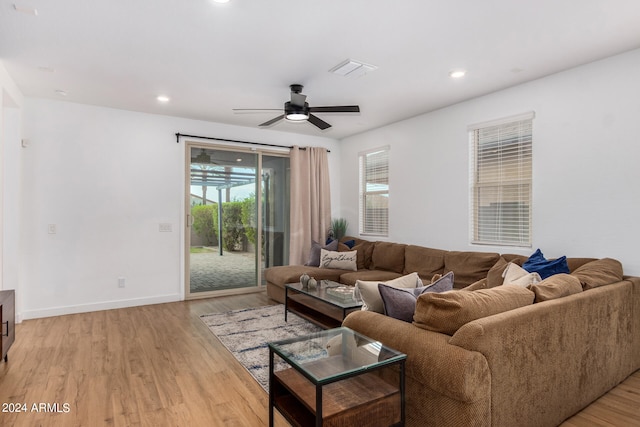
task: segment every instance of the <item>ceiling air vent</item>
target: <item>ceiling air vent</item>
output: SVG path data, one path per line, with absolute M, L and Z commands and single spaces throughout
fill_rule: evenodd
M 349 77 L 357 77 L 362 76 L 368 73 L 377 69 L 379 67 L 350 59 L 347 59 L 330 70 L 328 71 L 340 76 Z

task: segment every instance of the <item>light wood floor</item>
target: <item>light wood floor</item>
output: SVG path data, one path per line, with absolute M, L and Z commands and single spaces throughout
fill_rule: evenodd
M 27 404 L 27 412 L 0 412 L 0 426 L 154 426 L 265 426 L 268 422 L 268 395 L 209 331 L 201 321 L 199 315 L 271 303 L 263 293 L 238 296 L 137 307 L 24 321 L 16 329 L 16 341 L 9 353 L 9 363 L 0 363 L 0 409 L 8 409 L 7 404 Z M 640 370 L 622 384 L 565 423 L 565 427 L 588 426 L 621 426 L 640 425 Z M 32 410 L 34 404 L 49 403 L 49 408 L 60 412 L 38 412 Z M 276 425 L 280 427 L 289 425 L 277 414 Z

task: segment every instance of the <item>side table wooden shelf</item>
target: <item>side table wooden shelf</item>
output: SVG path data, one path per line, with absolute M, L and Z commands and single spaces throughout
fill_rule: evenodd
M 341 327 L 287 340 L 269 343 L 270 357 L 269 374 L 270 426 L 273 426 L 273 412 L 276 408 L 293 426 L 342 427 L 355 425 L 380 426 L 403 426 L 405 422 L 404 409 L 404 364 L 407 356 L 346 328 Z M 396 365 L 399 369 L 398 384 L 390 384 L 377 375 L 376 371 Z M 292 367 L 274 371 L 274 355 L 278 356 Z M 334 347 L 330 354 L 325 348 L 328 341 Z
M 15 340 L 15 290 L 4 290 L 0 292 L 0 319 L 1 333 L 2 337 L 0 347 L 0 354 L 6 363 L 8 360 L 7 352 Z

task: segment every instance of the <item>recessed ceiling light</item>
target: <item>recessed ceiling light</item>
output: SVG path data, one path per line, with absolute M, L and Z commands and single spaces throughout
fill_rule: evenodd
M 170 98 L 168 96 L 164 95 L 160 95 L 156 97 L 159 102 L 166 103 L 170 101 Z
M 225 3 L 229 2 L 229 0 L 212 0 L 216 3 Z
M 453 70 L 449 72 L 449 76 L 452 78 L 457 79 L 464 77 L 466 74 L 466 70 Z

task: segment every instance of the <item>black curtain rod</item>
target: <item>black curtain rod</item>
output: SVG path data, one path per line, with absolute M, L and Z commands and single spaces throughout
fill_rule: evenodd
M 291 149 L 295 147 L 291 146 L 284 146 L 273 144 L 253 142 L 237 140 L 228 139 L 212 137 L 201 136 L 176 133 L 176 142 L 179 143 L 180 141 L 180 137 L 186 137 L 202 139 L 237 143 L 253 145 L 273 147 L 282 148 L 286 148 Z M 298 147 L 302 150 L 306 150 L 306 147 Z M 331 152 L 328 149 L 327 152 Z

